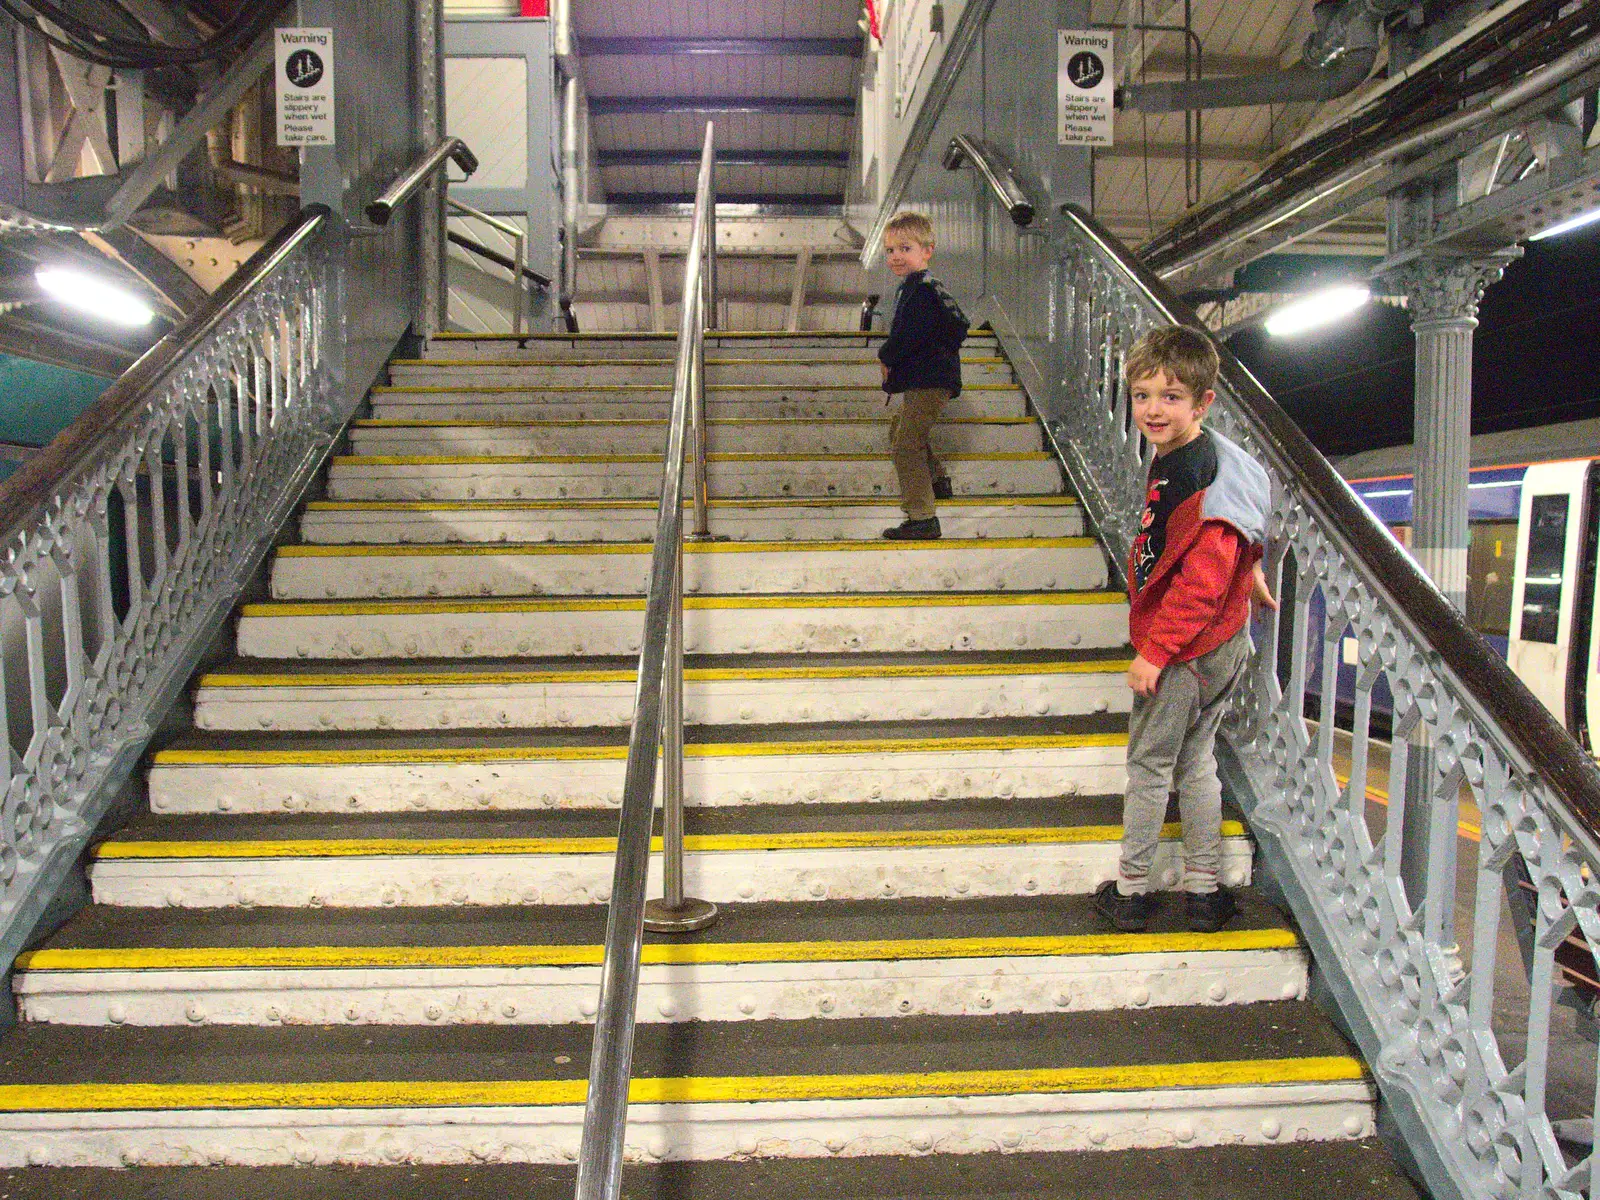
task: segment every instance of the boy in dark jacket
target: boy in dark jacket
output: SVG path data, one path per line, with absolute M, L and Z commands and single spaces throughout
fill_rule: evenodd
M 1221 790 L 1215 760 L 1215 736 L 1230 694 L 1247 669 L 1252 650 L 1248 629 L 1252 594 L 1272 605 L 1258 566 L 1272 494 L 1266 470 L 1237 445 L 1201 425 L 1214 396 L 1218 359 L 1209 338 L 1194 329 L 1167 327 L 1148 332 L 1130 351 L 1125 370 L 1134 422 L 1154 448 L 1140 530 L 1132 545 L 1128 567 L 1131 641 L 1136 654 L 1127 676 L 1134 694 L 1127 755 L 1128 776 L 1118 877 L 1096 890 L 1095 909 L 1120 931 L 1144 930 L 1155 909 L 1149 878 L 1172 790 L 1177 791 L 1185 852 L 1186 921 L 1191 931 L 1219 930 L 1237 911 L 1231 894 L 1218 883 L 1221 847 Z
M 890 446 L 907 520 L 882 534 L 891 539 L 938 539 L 941 532 L 933 501 L 953 495 L 949 478 L 931 450 L 930 432 L 945 402 L 960 394 L 960 347 L 967 334 L 967 318 L 953 298 L 927 271 L 935 248 L 931 222 L 919 213 L 901 212 L 890 221 L 885 231 L 885 253 L 889 269 L 903 280 L 898 288 L 889 336 L 879 350 L 885 393 L 903 395 L 900 407 L 891 418 Z

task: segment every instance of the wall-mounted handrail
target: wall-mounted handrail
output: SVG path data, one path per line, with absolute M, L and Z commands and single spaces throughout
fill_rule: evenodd
M 381 227 L 387 225 L 394 212 L 422 188 L 434 172 L 440 169 L 447 160 L 453 161 L 469 178 L 478 168 L 478 159 L 460 138 L 451 136 L 443 139 L 429 151 L 419 157 L 376 199 L 366 206 L 366 216 L 373 224 Z
M 497 262 L 511 272 L 512 304 L 512 331 L 515 336 L 522 336 L 524 320 L 525 294 L 522 281 L 525 275 L 533 274 L 526 269 L 526 236 L 523 230 L 510 222 L 497 218 L 447 196 L 447 206 L 456 212 L 485 224 L 511 239 L 514 247 L 514 258 L 509 260 L 476 242 L 453 233 L 447 233 L 448 240 L 475 254 Z M 548 280 L 534 274 L 535 279 L 548 285 Z
M 952 138 L 942 155 L 942 165 L 953 172 L 970 163 L 988 186 L 995 199 L 1019 228 L 1030 227 L 1035 215 L 1035 207 L 1014 167 L 999 150 L 986 141 L 958 134 Z
M 704 927 L 716 916 L 715 906 L 682 895 L 683 509 L 686 441 L 697 428 L 703 437 L 703 347 L 709 279 L 714 129 L 707 123 L 685 274 L 671 410 L 639 662 L 636 705 L 629 741 L 583 1131 L 576 1183 L 576 1200 L 616 1200 L 620 1191 L 643 935 L 646 928 L 680 933 Z M 646 905 L 646 897 L 658 748 L 662 750 L 666 897 Z M 703 492 L 703 455 L 696 453 L 696 495 Z
M 516 262 L 514 258 L 500 253 L 465 235 L 450 231 L 447 236 L 448 241 L 469 253 L 493 263 L 509 271 L 516 270 Z M 523 265 L 521 273 L 523 279 L 541 288 L 548 288 L 552 282 L 550 278 Z

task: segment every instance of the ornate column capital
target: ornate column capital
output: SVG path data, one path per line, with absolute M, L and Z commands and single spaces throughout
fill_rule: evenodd
M 1407 296 L 1412 328 L 1417 331 L 1448 328 L 1470 329 L 1476 327 L 1478 306 L 1487 287 L 1500 280 L 1507 265 L 1521 255 L 1520 247 L 1472 258 L 1425 256 L 1400 265 L 1384 273 L 1383 278 L 1391 288 Z

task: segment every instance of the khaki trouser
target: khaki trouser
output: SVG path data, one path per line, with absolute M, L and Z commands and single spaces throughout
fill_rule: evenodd
M 1170 792 L 1176 790 L 1185 852 L 1184 891 L 1208 893 L 1217 889 L 1221 846 L 1221 788 L 1216 768 L 1215 739 L 1227 699 L 1247 669 L 1252 649 L 1247 624 L 1225 643 L 1193 660 L 1170 663 L 1161 672 L 1154 696 L 1134 696 L 1127 753 L 1128 787 L 1125 798 L 1118 891 L 1146 892 L 1149 877 L 1168 807 Z
M 930 432 L 950 394 L 948 389 L 908 389 L 903 395 L 899 407 L 891 416 L 889 437 L 891 454 L 901 493 L 901 507 L 909 519 L 920 520 L 935 516 L 933 481 L 944 477 L 945 471 L 931 449 Z

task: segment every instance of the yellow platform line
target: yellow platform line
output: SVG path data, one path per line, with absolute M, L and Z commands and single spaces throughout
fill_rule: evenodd
M 847 679 L 896 679 L 1006 677 L 1035 675 L 1122 674 L 1132 663 L 1124 658 L 1071 661 L 928 664 L 924 665 L 739 668 L 686 668 L 683 677 L 690 682 L 769 681 L 817 681 Z M 579 683 L 635 683 L 637 676 L 634 670 L 601 670 L 465 672 L 402 672 L 323 674 L 246 674 L 216 673 L 201 676 L 198 686 L 218 688 L 295 687 L 504 686 Z
M 1464 817 L 1458 821 L 1458 836 L 1466 840 L 1476 843 L 1481 842 L 1482 834 L 1481 825 Z M 1366 792 L 1366 799 L 1385 807 L 1389 807 L 1390 799 L 1387 790 L 1374 786 L 1369 786 Z M 1341 788 L 1348 787 L 1350 781 L 1348 775 L 1336 773 L 1334 778 Z M 1476 814 L 1476 807 L 1463 805 Z
M 1297 949 L 1302 944 L 1293 932 L 1283 928 L 1212 933 L 1102 934 L 1057 936 L 740 943 L 658 944 L 645 946 L 642 961 L 648 966 L 877 961 L 908 961 L 1008 958 L 1115 956 L 1135 954 L 1175 954 Z M 17 968 L 27 971 L 297 970 L 570 967 L 598 966 L 603 960 L 604 946 L 596 945 L 220 947 L 192 948 L 63 949 L 26 952 L 16 959 Z
M 1126 604 L 1127 596 L 1119 591 L 1019 593 L 999 592 L 798 595 L 782 596 L 685 596 L 685 609 L 711 611 L 744 609 L 937 608 L 1108 605 Z M 243 617 L 280 617 L 396 615 L 401 616 L 593 611 L 642 612 L 645 607 L 644 597 L 574 598 L 388 602 L 283 602 L 244 604 L 239 609 Z
M 612 855 L 616 848 L 616 837 L 549 837 L 545 838 L 301 839 L 206 841 L 108 841 L 93 850 L 96 859 L 156 861 L 215 859 L 235 860 L 282 859 Z M 823 831 L 800 833 L 685 835 L 685 851 L 704 854 L 833 850 L 958 849 L 968 847 L 1089 845 L 1120 842 L 1123 830 L 1121 825 L 1086 825 L 1082 826 L 920 831 Z M 1240 821 L 1223 821 L 1222 837 L 1243 839 L 1246 830 Z M 1163 825 L 1162 838 L 1172 842 L 1182 837 L 1180 824 Z M 652 853 L 662 852 L 662 840 L 652 838 Z
M 306 750 L 262 750 L 220 749 L 162 750 L 153 757 L 156 765 L 175 766 L 227 765 L 298 766 L 606 761 L 627 759 L 626 744 L 595 746 L 412 747 L 392 749 Z M 693 743 L 683 749 L 686 758 L 754 757 L 998 751 L 1039 751 L 1124 746 L 1128 740 L 1125 732 L 1028 736 L 984 736 L 892 739 L 849 739 L 813 741 Z
M 476 511 L 607 511 L 615 509 L 656 511 L 660 501 L 653 499 L 599 499 L 420 501 L 309 501 L 305 507 L 311 511 L 383 511 L 387 512 Z M 752 497 L 736 499 L 710 499 L 711 509 L 822 508 L 897 508 L 896 500 L 889 497 Z M 1079 501 L 1073 496 L 1040 494 L 962 497 L 938 501 L 941 507 L 1076 507 Z M 692 498 L 685 498 L 684 508 L 692 507 Z
M 410 393 L 431 394 L 454 393 L 487 394 L 530 394 L 563 395 L 573 393 L 661 393 L 671 396 L 671 384 L 609 384 L 485 385 L 406 385 L 374 385 L 369 391 L 376 394 Z M 881 389 L 869 383 L 855 384 L 827 384 L 806 382 L 797 384 L 706 383 L 706 392 L 773 391 L 798 396 L 818 392 L 869 392 L 875 396 L 882 395 Z M 1022 390 L 1018 383 L 963 383 L 963 392 L 1017 392 Z
M 630 1104 L 708 1104 L 1057 1094 L 1270 1086 L 1364 1081 L 1368 1078 L 1363 1064 L 1352 1056 L 1311 1056 L 1299 1058 L 1192 1062 L 1117 1066 L 856 1074 L 634 1078 L 629 1088 Z M 0 1110 L 15 1112 L 476 1108 L 575 1106 L 586 1102 L 587 1079 L 559 1080 L 411 1081 L 320 1081 L 287 1083 L 95 1084 L 0 1084 Z
M 483 358 L 435 359 L 392 359 L 390 367 L 437 367 L 444 368 L 497 367 L 513 370 L 538 367 L 660 367 L 671 369 L 674 365 L 673 358 L 572 358 L 532 359 Z M 706 357 L 705 364 L 712 366 L 780 366 L 804 368 L 877 365 L 869 358 L 811 358 L 807 359 L 742 357 Z M 964 356 L 960 359 L 964 365 L 1006 365 L 1007 360 L 998 355 Z
M 663 418 L 600 418 L 533 420 L 470 420 L 367 418 L 351 422 L 352 427 L 360 429 L 414 428 L 507 429 L 576 428 L 585 429 L 615 426 L 664 428 L 669 422 Z M 882 417 L 843 417 L 833 418 L 799 417 L 753 418 L 708 418 L 708 424 L 714 426 L 773 426 L 791 428 L 803 424 L 809 426 L 820 424 L 882 427 L 887 423 Z M 1038 424 L 1036 416 L 1016 417 L 962 417 L 940 418 L 940 425 L 990 425 L 1013 426 Z
M 398 466 L 465 465 L 488 466 L 548 463 L 555 464 L 660 464 L 663 456 L 659 454 L 551 454 L 547 455 L 337 455 L 333 460 L 334 466 Z M 833 463 L 866 462 L 883 463 L 887 461 L 885 454 L 813 454 L 709 453 L 706 460 L 713 463 L 772 462 L 824 462 Z M 943 454 L 941 462 L 1024 462 L 1050 460 L 1051 456 L 1043 451 Z
M 548 542 L 323 544 L 311 543 L 281 546 L 276 552 L 278 558 L 398 557 L 568 556 L 644 556 L 653 553 L 653 543 L 641 541 L 615 542 Z M 904 550 L 933 551 L 1089 549 L 1098 545 L 1094 538 L 1078 537 L 951 539 L 902 543 L 884 539 L 837 541 L 767 541 L 685 542 L 684 551 L 688 555 L 849 553 L 900 552 Z

